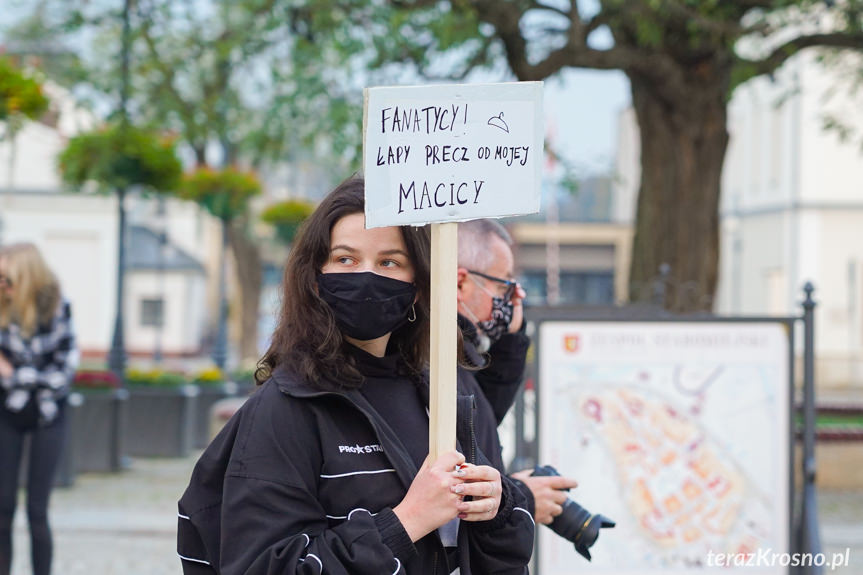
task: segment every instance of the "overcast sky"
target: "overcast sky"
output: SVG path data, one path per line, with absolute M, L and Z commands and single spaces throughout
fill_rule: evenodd
M 613 169 L 617 145 L 617 130 L 619 114 L 630 104 L 629 81 L 622 72 L 573 69 L 545 82 L 545 111 L 547 134 L 551 134 L 552 145 L 568 158 L 579 172 L 587 174 L 608 173 Z

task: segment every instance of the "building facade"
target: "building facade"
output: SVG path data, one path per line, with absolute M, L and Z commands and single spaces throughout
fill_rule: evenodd
M 46 90 L 51 99 L 53 123 L 27 122 L 13 140 L 0 140 L 0 245 L 21 242 L 36 244 L 59 279 L 66 297 L 72 304 L 79 344 L 85 357 L 102 358 L 110 347 L 115 317 L 118 258 L 118 228 L 116 196 L 65 190 L 55 165 L 69 138 L 96 125 L 91 115 L 75 107 L 69 94 L 50 84 Z M 199 354 L 212 321 L 208 311 L 215 308 L 208 294 L 207 277 L 214 277 L 213 268 L 218 262 L 217 226 L 194 205 L 174 200 L 165 201 L 160 214 L 157 200 L 132 193 L 128 196 L 127 265 L 124 308 L 126 348 L 130 355 L 151 356 L 158 350 L 165 356 Z
M 863 128 L 863 104 L 850 95 L 841 75 L 817 62 L 817 52 L 809 50 L 790 59 L 772 78 L 758 77 L 737 88 L 730 103 L 728 125 L 730 140 L 722 176 L 720 269 L 715 311 L 725 315 L 800 315 L 803 285 L 810 281 L 816 286 L 816 347 L 819 385 L 836 391 L 849 388 L 863 390 L 863 152 L 859 141 L 843 141 L 835 130 L 825 130 L 826 117 L 833 113 L 849 126 Z M 618 190 L 622 204 L 634 210 L 639 178 L 639 139 L 634 114 L 630 108 L 621 115 Z

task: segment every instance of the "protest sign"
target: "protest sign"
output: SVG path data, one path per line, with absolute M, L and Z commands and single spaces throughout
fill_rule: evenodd
M 368 89 L 364 128 L 364 174 L 366 181 L 366 227 L 448 222 L 536 213 L 540 204 L 540 180 L 543 151 L 541 82 L 474 85 L 448 85 Z
M 432 224 L 431 244 L 430 454 L 433 460 L 442 452 L 455 449 L 457 341 L 457 221 L 533 213 L 539 211 L 541 166 L 543 153 L 542 82 L 474 85 L 444 85 L 368 88 L 364 94 L 363 130 L 366 227 Z

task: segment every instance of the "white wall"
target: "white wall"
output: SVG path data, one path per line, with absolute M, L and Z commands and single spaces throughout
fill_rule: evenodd
M 41 124 L 30 122 L 25 125 L 13 140 L 5 139 L 0 141 L 0 173 L 4 174 L 0 182 L 0 188 L 7 190 L 11 189 L 56 190 L 61 186 L 55 166 L 56 159 L 65 145 L 65 140 L 53 129 Z
M 728 108 L 728 129 L 730 138 L 723 171 L 721 209 L 723 213 L 734 211 L 774 210 L 793 201 L 796 193 L 795 170 L 799 128 L 795 122 L 799 114 L 799 99 L 791 97 L 795 88 L 796 63 L 792 61 L 776 73 L 774 81 L 761 76 L 737 88 Z
M 141 310 L 141 300 L 164 298 L 162 340 L 162 353 L 193 353 L 199 350 L 202 336 L 205 306 L 204 296 L 205 284 L 204 277 L 196 273 L 182 272 L 166 272 L 162 281 L 156 271 L 135 271 L 129 273 L 126 308 L 127 326 L 127 349 L 133 353 L 150 353 L 154 351 L 159 331 L 156 327 L 142 325 Z
M 0 207 L 2 211 L 4 243 L 33 242 L 39 247 L 48 263 L 60 280 L 64 294 L 71 301 L 81 349 L 105 350 L 109 347 L 115 307 L 117 249 L 116 244 L 116 202 L 112 197 L 57 194 L 24 193 L 20 194 L 0 194 Z
M 843 81 L 841 72 L 826 70 L 815 62 L 815 53 L 807 52 L 800 72 L 803 88 L 802 108 L 801 183 L 801 200 L 821 205 L 830 204 L 844 207 L 848 205 L 863 207 L 863 156 L 859 142 L 842 142 L 836 133 L 822 130 L 824 114 L 830 112 L 842 115 L 842 120 L 859 132 L 863 129 L 863 97 L 858 93 L 855 99 L 848 95 L 849 82 Z M 831 90 L 837 94 L 832 98 L 828 97 Z M 863 62 L 859 57 L 855 60 L 863 67 Z
M 737 89 L 730 106 L 729 129 L 732 137 L 723 177 L 723 249 L 719 293 L 719 312 L 734 313 L 799 314 L 803 283 L 811 280 L 816 288 L 816 341 L 820 381 L 827 386 L 863 386 L 860 364 L 863 359 L 863 319 L 858 311 L 863 305 L 863 292 L 855 275 L 863 257 L 863 157 L 858 143 L 842 142 L 837 134 L 823 129 L 824 114 L 838 107 L 845 111 L 844 120 L 859 129 L 863 126 L 863 112 L 848 97 L 837 74 L 818 65 L 813 52 L 805 52 L 782 67 L 774 82 L 761 77 Z M 838 95 L 829 102 L 825 94 L 836 87 Z M 742 242 L 742 247 L 735 251 L 735 242 Z
M 634 224 L 641 176 L 640 163 L 640 139 L 635 112 L 631 106 L 621 111 L 618 118 L 617 144 L 618 144 L 613 189 L 612 222 Z

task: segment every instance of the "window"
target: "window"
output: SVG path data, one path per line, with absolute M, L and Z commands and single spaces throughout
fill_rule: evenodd
M 560 275 L 559 285 L 560 297 L 559 305 L 613 305 L 615 301 L 613 272 L 609 271 L 583 272 L 569 272 L 563 271 Z M 527 271 L 519 279 L 528 294 L 527 301 L 528 305 L 545 305 L 547 296 L 545 271 Z
M 162 327 L 164 324 L 164 300 L 160 298 L 158 299 L 141 299 L 141 326 L 152 327 Z

